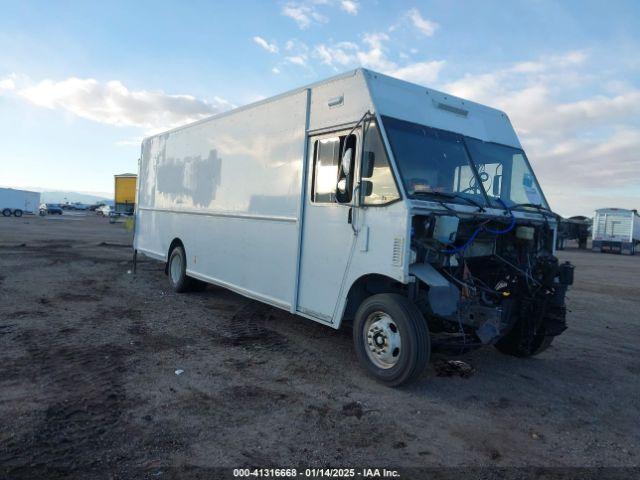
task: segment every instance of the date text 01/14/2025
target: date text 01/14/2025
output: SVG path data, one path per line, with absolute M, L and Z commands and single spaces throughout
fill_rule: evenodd
M 358 469 L 352 468 L 308 468 L 303 470 L 299 470 L 292 468 L 258 468 L 254 469 L 244 468 L 242 469 L 233 469 L 233 476 L 237 478 L 246 477 L 279 478 L 347 478 L 401 478 L 398 471 L 389 469 L 369 468 Z

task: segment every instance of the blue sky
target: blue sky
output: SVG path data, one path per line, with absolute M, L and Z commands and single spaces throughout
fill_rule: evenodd
M 168 2 L 0 2 L 0 185 L 111 193 L 114 174 L 136 170 L 140 139 L 146 135 L 267 97 L 361 65 L 504 109 L 511 117 L 553 207 L 563 214 L 589 214 L 593 208 L 605 206 L 640 208 L 640 2 L 634 1 L 377 1 L 355 0 Z

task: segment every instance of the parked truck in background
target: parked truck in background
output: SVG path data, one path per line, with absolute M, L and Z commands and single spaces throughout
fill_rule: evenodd
M 603 208 L 595 211 L 592 229 L 592 251 L 626 254 L 631 255 L 635 254 L 637 248 L 640 243 L 640 217 L 635 209 L 634 210 L 619 208 Z
M 133 249 L 164 262 L 171 286 L 179 293 L 205 281 L 335 328 L 350 324 L 358 360 L 377 380 L 393 386 L 412 381 L 423 371 L 433 350 L 461 352 L 491 344 L 504 354 L 526 357 L 541 353 L 566 327 L 565 293 L 573 278 L 573 267 L 554 257 L 557 216 L 552 213 L 507 115 L 498 110 L 363 69 L 357 70 L 145 139 L 142 144 Z
M 567 218 L 559 218 L 556 240 L 557 250 L 563 250 L 567 241 L 572 240 L 576 240 L 578 244 L 579 249 L 587 249 L 587 241 L 590 235 L 592 220 L 584 216 L 575 216 Z
M 20 218 L 24 213 L 32 214 L 38 214 L 40 203 L 40 193 L 31 191 L 8 188 L 0 188 L 0 212 L 6 217 L 13 215 Z
M 114 175 L 114 212 L 128 215 L 133 214 L 135 206 L 137 175 L 130 173 Z

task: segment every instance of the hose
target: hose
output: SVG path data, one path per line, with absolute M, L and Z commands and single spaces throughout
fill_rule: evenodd
M 442 250 L 442 253 L 456 253 L 464 251 L 475 239 L 481 232 L 487 232 L 496 235 L 500 235 L 505 234 L 511 231 L 515 227 L 516 221 L 515 215 L 511 214 L 511 220 L 510 224 L 507 228 L 503 229 L 492 229 L 484 226 L 486 225 L 484 224 L 478 227 L 464 244 L 460 246 L 454 246 L 448 249 Z

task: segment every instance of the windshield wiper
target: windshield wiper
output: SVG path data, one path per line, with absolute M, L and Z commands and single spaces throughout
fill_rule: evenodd
M 479 212 L 484 212 L 485 208 L 479 203 L 469 198 L 458 193 L 452 192 L 441 192 L 433 191 L 425 192 L 421 191 L 419 192 L 415 192 L 411 195 L 421 195 L 430 196 L 443 197 L 449 199 L 461 199 L 474 206 L 477 207 Z
M 540 212 L 541 213 L 547 213 L 557 218 L 560 216 L 547 207 L 543 206 L 542 204 L 528 203 L 519 203 L 511 206 L 510 208 L 515 209 L 523 207 L 524 208 L 534 208 Z

